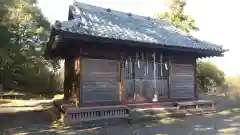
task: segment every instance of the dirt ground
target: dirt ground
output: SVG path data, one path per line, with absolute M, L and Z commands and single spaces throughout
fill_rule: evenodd
M 51 115 L 45 109 L 51 106 L 50 101 L 33 101 L 10 102 L 0 102 L 0 134 L 7 135 L 59 135 L 115 135 L 204 135 L 240 135 L 240 104 L 238 101 L 229 99 L 225 97 L 207 96 L 207 99 L 213 99 L 216 103 L 217 113 L 213 115 L 197 116 L 191 116 L 181 119 L 166 118 L 158 121 L 150 122 L 143 122 L 136 124 L 129 125 L 129 124 L 114 125 L 106 127 L 99 127 L 90 129 L 82 130 L 78 129 L 74 129 L 66 127 L 56 126 L 56 122 L 52 122 Z

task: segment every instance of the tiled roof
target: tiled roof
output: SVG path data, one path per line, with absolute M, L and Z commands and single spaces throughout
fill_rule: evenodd
M 199 40 L 195 38 L 185 35 L 178 30 L 165 20 L 155 19 L 149 17 L 145 17 L 128 13 L 121 12 L 94 6 L 77 2 L 73 2 L 75 3 L 69 7 L 75 19 L 67 21 L 61 22 L 61 29 L 64 31 L 69 31 L 69 32 L 107 38 L 111 38 L 123 40 L 129 40 L 133 41 L 150 43 L 162 45 L 176 46 L 181 47 L 193 48 L 207 50 L 218 51 L 223 52 L 222 47 L 214 44 Z

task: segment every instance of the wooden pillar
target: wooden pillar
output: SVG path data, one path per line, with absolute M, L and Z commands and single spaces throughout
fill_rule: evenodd
M 73 87 L 74 75 L 74 66 L 75 62 L 74 59 L 75 61 L 74 57 L 67 57 L 66 59 L 65 57 L 64 70 L 64 99 L 67 100 L 70 98 L 73 90 L 73 89 L 72 85 Z
M 197 86 L 197 57 L 194 63 L 194 76 L 193 74 L 194 78 L 194 97 L 197 101 L 198 99 Z
M 172 67 L 172 62 L 167 63 L 169 64 L 168 67 L 168 92 L 167 90 L 168 99 L 172 98 L 171 97 L 171 77 L 172 73 L 171 75 Z M 170 56 L 168 56 L 167 59 L 167 61 L 172 61 L 172 57 Z
M 120 91 L 119 96 L 121 97 L 119 97 L 121 102 L 122 101 L 124 100 L 124 62 L 121 58 L 119 66 L 120 68 Z
M 136 76 L 135 71 L 136 73 L 135 69 L 136 70 L 135 66 L 136 62 L 136 60 L 132 60 L 132 68 L 131 66 L 132 70 L 133 86 L 133 92 L 134 90 L 133 95 L 133 99 L 137 98 L 136 97 Z
M 82 84 L 81 86 L 82 82 L 81 84 L 82 76 L 82 70 L 83 72 L 82 66 L 82 62 L 81 57 L 78 57 L 75 62 L 76 77 L 75 83 L 76 87 L 76 91 L 77 105 L 78 106 L 80 107 L 81 105 L 81 99 L 82 93 L 81 95 L 82 86 L 81 88 Z
M 168 81 L 167 79 L 168 83 L 168 87 L 167 90 L 168 88 L 167 95 L 169 100 L 171 97 L 171 92 L 170 94 L 171 90 L 171 73 L 172 67 L 172 63 L 167 63 L 169 64 L 168 67 L 168 76 L 167 74 L 168 78 Z

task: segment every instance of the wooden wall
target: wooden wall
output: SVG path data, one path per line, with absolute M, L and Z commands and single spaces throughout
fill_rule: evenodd
M 90 103 L 105 101 L 119 101 L 119 83 L 120 79 L 119 68 L 119 61 L 115 60 L 94 59 L 83 58 L 83 67 L 82 94 L 81 92 L 82 96 L 83 103 L 87 103 L 92 102 Z
M 135 96 L 140 96 L 151 102 L 154 95 L 153 64 L 152 60 L 148 60 L 148 73 L 144 74 L 146 72 L 145 67 L 146 62 L 140 63 L 140 67 L 137 66 L 137 64 L 132 63 L 132 73 L 127 73 L 131 71 L 125 67 L 127 66 L 120 65 L 120 63 L 125 64 L 125 62 L 121 62 L 120 58 L 114 60 L 100 59 L 82 58 L 82 67 L 83 71 L 82 76 L 82 83 L 80 97 L 82 104 L 89 103 L 95 103 L 103 101 L 117 102 L 121 100 L 131 99 Z M 196 77 L 195 72 L 196 62 L 196 58 L 182 55 L 180 56 L 165 56 L 163 62 L 171 61 L 172 63 L 168 73 L 165 73 L 166 78 L 161 78 L 157 74 L 156 78 L 156 88 L 159 100 L 163 99 L 174 98 L 185 98 L 192 99 L 196 96 L 195 88 L 196 90 Z M 124 67 L 124 74 L 122 78 L 121 76 L 120 67 Z M 156 74 L 160 73 L 157 69 Z M 121 77 L 123 82 L 119 81 Z
M 196 68 L 196 59 L 195 57 L 187 56 L 183 56 L 185 55 L 177 57 L 173 57 L 171 58 L 175 60 L 174 61 L 171 65 L 170 78 L 170 97 L 173 98 L 187 98 L 191 99 L 195 98 L 195 94 L 196 76 L 195 72 Z

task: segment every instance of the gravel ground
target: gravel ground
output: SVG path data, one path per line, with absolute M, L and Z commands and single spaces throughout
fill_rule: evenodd
M 218 113 L 213 115 L 197 116 L 190 116 L 183 119 L 174 119 L 168 118 L 157 121 L 151 122 L 143 122 L 140 124 L 134 124 L 130 125 L 128 124 L 114 125 L 106 127 L 101 127 L 83 130 L 77 129 L 67 128 L 61 128 L 61 126 L 56 126 L 55 127 L 56 123 L 52 122 L 51 117 L 49 113 L 43 109 L 40 109 L 36 111 L 29 109 L 26 111 L 22 110 L 14 111 L 8 111 L 17 107 L 11 107 L 7 108 L 0 105 L 0 133 L 6 135 L 23 134 L 32 135 L 52 135 L 56 134 L 63 135 L 120 135 L 204 135 L 240 135 L 240 107 L 237 103 L 221 97 L 215 99 L 217 103 L 217 107 Z M 35 106 L 29 106 L 30 108 Z

